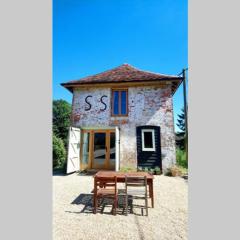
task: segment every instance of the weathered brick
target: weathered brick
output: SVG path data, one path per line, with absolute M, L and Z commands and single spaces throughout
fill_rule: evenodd
M 173 106 L 170 87 L 165 88 L 147 87 L 130 87 L 128 90 L 128 100 L 129 110 L 128 117 L 115 117 L 111 116 L 111 88 L 90 88 L 74 90 L 73 95 L 73 101 L 72 114 L 74 121 L 73 125 L 79 127 L 101 127 L 120 126 L 120 167 L 127 166 L 136 167 L 137 165 L 136 126 L 149 125 L 160 126 L 161 132 L 162 166 L 164 170 L 168 167 L 176 163 L 175 146 L 175 139 L 173 117 Z M 92 106 L 92 108 L 88 111 L 84 110 L 89 106 L 85 102 L 86 96 L 92 96 L 87 99 Z M 100 98 L 105 95 L 104 101 L 108 108 L 103 112 L 104 105 L 101 103 Z

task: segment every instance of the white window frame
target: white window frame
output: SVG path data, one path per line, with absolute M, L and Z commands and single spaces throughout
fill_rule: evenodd
M 142 129 L 142 151 L 154 151 L 156 150 L 155 145 L 155 133 L 154 129 Z M 151 148 L 147 148 L 143 145 L 145 145 L 144 142 L 144 133 L 146 132 L 150 132 L 152 133 L 152 137 L 153 147 Z

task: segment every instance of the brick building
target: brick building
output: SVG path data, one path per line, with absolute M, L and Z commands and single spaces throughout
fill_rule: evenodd
M 175 148 L 175 140 L 173 114 L 173 95 L 182 81 L 182 77 L 154 73 L 140 70 L 128 64 L 124 64 L 115 68 L 98 74 L 61 84 L 66 88 L 73 93 L 71 122 L 72 126 L 69 133 L 69 143 L 67 172 L 88 169 L 114 169 L 117 171 L 122 167 L 149 167 L 153 168 L 159 166 L 163 171 L 176 163 Z

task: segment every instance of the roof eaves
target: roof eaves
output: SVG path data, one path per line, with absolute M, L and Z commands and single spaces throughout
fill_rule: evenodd
M 90 85 L 101 84 L 108 83 L 112 83 L 116 84 L 120 83 L 137 82 L 135 83 L 142 82 L 146 82 L 146 83 L 150 81 L 169 81 L 178 80 L 182 80 L 182 77 L 179 77 L 175 76 L 170 78 L 169 77 L 157 79 L 140 80 L 134 80 L 118 81 L 103 81 L 105 80 L 97 81 L 82 81 L 81 83 L 81 80 L 72 82 L 61 83 L 61 85 L 65 87 L 65 86 L 80 85 L 85 84 Z

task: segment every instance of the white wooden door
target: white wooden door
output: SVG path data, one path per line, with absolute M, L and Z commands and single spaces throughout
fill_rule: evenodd
M 71 173 L 80 170 L 80 146 L 81 132 L 80 128 L 78 128 L 70 127 L 69 130 L 68 150 L 67 169 L 67 173 Z
M 120 165 L 120 134 L 119 127 L 116 127 L 115 130 L 115 142 L 116 140 L 115 144 L 116 150 L 115 171 L 119 171 Z

